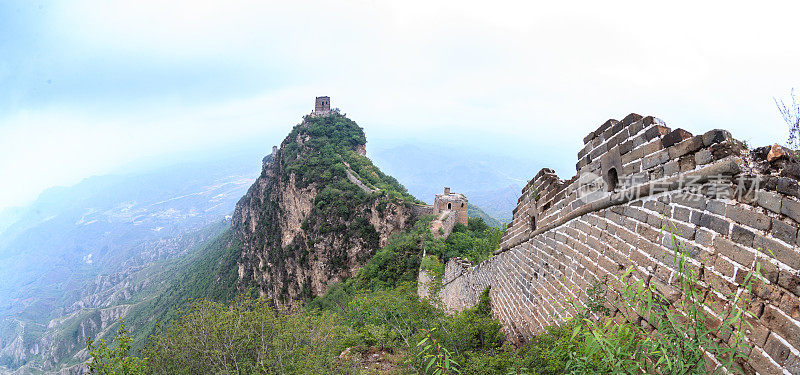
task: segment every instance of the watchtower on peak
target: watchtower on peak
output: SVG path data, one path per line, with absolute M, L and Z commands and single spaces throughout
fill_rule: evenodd
M 326 96 L 319 96 L 321 97 L 316 97 L 315 106 L 314 110 L 313 115 L 327 115 L 331 113 L 330 104 L 330 97 Z

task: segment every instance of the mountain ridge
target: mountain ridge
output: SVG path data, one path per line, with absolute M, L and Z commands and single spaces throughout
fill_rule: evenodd
M 419 202 L 396 180 L 384 174 L 365 156 L 366 138 L 362 129 L 353 121 L 338 113 L 322 116 L 306 116 L 289 134 L 264 165 L 261 175 L 237 204 L 232 223 L 235 238 L 242 242 L 243 252 L 239 264 L 239 282 L 252 281 L 262 295 L 280 306 L 293 306 L 303 299 L 323 294 L 329 285 L 353 276 L 379 247 L 385 245 L 389 236 L 408 227 L 412 216 L 410 204 Z

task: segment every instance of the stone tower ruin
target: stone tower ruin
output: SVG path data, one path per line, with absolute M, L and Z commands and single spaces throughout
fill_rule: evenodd
M 457 221 L 464 225 L 468 225 L 468 200 L 463 194 L 451 193 L 449 187 L 444 187 L 444 194 L 436 194 L 434 202 L 434 213 L 437 215 L 445 211 L 455 211 L 457 214 Z
M 313 115 L 327 115 L 331 113 L 330 106 L 330 98 L 327 96 L 323 96 L 319 97 L 316 97 L 315 106 L 314 110 Z

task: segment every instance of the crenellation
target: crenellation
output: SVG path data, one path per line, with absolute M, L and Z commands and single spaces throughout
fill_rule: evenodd
M 446 284 L 440 293 L 449 309 L 459 310 L 471 306 L 485 286 L 491 286 L 493 315 L 500 319 L 509 338 L 522 342 L 560 320 L 558 312 L 575 313 L 566 308 L 565 298 L 586 298 L 585 290 L 599 277 L 609 275 L 609 285 L 619 287 L 618 275 L 633 266 L 630 278 L 646 282 L 673 303 L 681 293 L 674 253 L 677 243 L 687 258 L 687 267 L 698 273 L 705 292 L 699 297 L 706 302 L 711 324 L 720 324 L 720 317 L 732 308 L 728 295 L 745 293 L 742 285 L 749 272 L 760 262 L 764 279 L 754 285 L 752 331 L 746 335 L 750 360 L 745 366 L 760 371 L 798 372 L 796 357 L 800 346 L 800 304 L 800 189 L 798 183 L 800 168 L 777 146 L 748 150 L 727 131 L 716 129 L 697 136 L 679 128 L 672 130 L 656 117 L 631 114 L 619 121 L 608 120 L 584 138 L 584 147 L 577 153 L 576 176 L 562 181 L 551 169 L 543 168 L 525 186 L 495 257 L 463 270 Z M 645 318 L 618 301 L 609 301 L 615 320 L 642 324 L 648 330 L 654 329 Z M 719 340 L 730 340 L 730 335 L 720 334 Z

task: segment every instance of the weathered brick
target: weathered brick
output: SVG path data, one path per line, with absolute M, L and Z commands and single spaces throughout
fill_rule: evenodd
M 698 135 L 687 139 L 669 148 L 670 158 L 673 159 L 677 159 L 685 155 L 693 153 L 700 149 L 704 146 L 702 136 Z
M 723 237 L 716 237 L 714 240 L 714 248 L 720 253 L 733 260 L 739 264 L 745 266 L 750 266 L 755 261 L 755 254 L 749 250 Z
M 733 283 L 725 279 L 720 275 L 713 272 L 703 272 L 703 280 L 713 289 L 724 295 L 729 295 L 733 293 L 736 287 Z
M 796 319 L 800 319 L 800 298 L 796 296 L 789 293 L 784 293 L 781 298 L 779 304 L 779 308 L 783 311 L 788 315 Z
M 757 260 L 761 265 L 761 273 L 763 277 L 764 277 L 772 283 L 779 283 L 779 273 L 780 271 L 777 266 L 772 263 L 769 258 L 761 258 Z
M 664 229 L 666 233 L 671 233 L 689 240 L 693 240 L 695 237 L 695 233 L 696 231 L 694 227 L 685 223 L 680 221 L 670 220 L 663 220 Z
M 796 295 L 800 295 L 800 270 L 780 270 L 779 275 L 778 284 L 792 293 Z
M 703 134 L 703 141 L 705 146 L 707 147 L 713 144 L 722 142 L 727 141 L 733 140 L 733 139 L 729 131 L 718 129 L 714 129 Z
M 781 202 L 781 213 L 791 218 L 796 222 L 800 223 L 800 202 L 796 200 L 789 198 L 783 198 Z
M 644 211 L 638 208 L 630 206 L 626 206 L 623 211 L 624 215 L 637 220 L 641 222 L 646 222 L 647 218 L 647 213 Z M 627 228 L 633 230 L 633 228 Z
M 798 228 L 790 223 L 773 217 L 772 223 L 772 227 L 770 231 L 772 236 L 785 242 L 789 244 L 795 244 L 797 240 Z
M 631 135 L 634 135 L 640 132 L 644 128 L 644 124 L 643 119 L 638 119 L 640 120 L 635 121 L 628 126 Z
M 698 225 L 707 228 L 711 229 L 721 234 L 726 235 L 730 234 L 730 223 L 726 220 L 711 214 L 707 213 L 703 213 L 700 218 Z
M 652 154 L 662 149 L 662 144 L 661 146 L 660 140 L 654 140 L 641 146 L 640 147 L 641 152 L 641 156 L 644 157 Z
M 782 194 L 795 197 L 799 197 L 800 195 L 798 192 L 798 183 L 794 179 L 787 177 L 779 177 L 777 185 L 777 191 Z
M 756 334 L 759 337 L 754 337 L 753 331 L 745 331 L 746 337 L 751 340 L 751 343 L 754 343 L 759 346 L 763 346 L 769 332 L 770 331 L 759 322 L 759 319 L 763 313 L 764 303 L 760 301 L 754 301 L 750 299 L 742 299 L 739 306 L 748 312 L 743 318 L 754 327 L 754 331 L 762 331 Z
M 725 216 L 726 208 L 727 205 L 723 202 L 719 200 L 709 200 L 706 210 L 710 212 L 721 216 Z
M 679 159 L 679 163 L 680 171 L 683 172 L 687 172 L 695 169 L 696 165 L 694 156 L 692 155 L 687 155 L 685 156 L 684 156 Z
M 691 138 L 692 134 L 687 131 L 683 129 L 678 128 L 670 132 L 663 136 L 661 140 L 662 142 L 662 147 L 666 148 L 670 147 L 684 140 Z
M 668 133 L 669 132 L 669 128 L 659 125 L 655 125 L 646 129 L 644 134 L 646 139 L 650 140 L 664 135 Z M 660 142 L 659 140 L 659 144 L 660 146 Z
M 656 200 L 648 200 L 644 202 L 644 208 L 653 211 L 657 212 L 659 214 L 665 214 L 669 212 L 668 206 L 664 203 Z
M 591 158 L 591 160 L 598 160 L 600 156 L 606 153 L 607 151 L 607 144 L 603 144 L 595 148 L 591 151 L 589 155 Z
M 731 232 L 731 239 L 735 242 L 748 247 L 752 247 L 755 236 L 753 232 L 739 225 L 734 225 Z
M 726 216 L 736 222 L 752 228 L 765 231 L 769 230 L 771 223 L 770 217 L 753 210 L 747 209 L 742 206 L 729 206 L 726 211 Z
M 752 288 L 753 293 L 760 298 L 766 300 L 767 302 L 780 300 L 781 292 L 780 288 L 773 284 L 768 284 L 764 283 L 759 280 L 755 280 L 753 283 Z
M 632 150 L 633 150 L 634 146 L 634 141 L 631 139 L 628 140 L 623 142 L 619 145 L 619 149 L 620 155 L 622 155 L 626 154 Z
M 710 163 L 713 159 L 713 157 L 711 153 L 708 149 L 703 149 L 695 153 L 695 164 L 698 165 L 704 165 Z
M 673 203 L 688 207 L 694 208 L 700 210 L 705 210 L 708 200 L 704 197 L 700 195 L 691 193 L 687 193 L 681 192 L 682 193 L 673 194 L 672 197 Z
M 773 256 L 779 261 L 794 269 L 800 269 L 800 250 L 782 243 L 773 239 L 759 235 L 755 237 L 753 246 L 768 255 Z
M 690 222 L 696 226 L 700 226 L 701 220 L 701 219 L 704 214 L 702 211 L 692 210 L 691 213 Z
M 684 222 L 689 222 L 690 214 L 691 211 L 687 208 L 678 206 L 674 206 L 676 207 L 673 207 L 673 212 L 672 217 L 677 220 Z
M 614 124 L 608 129 L 603 132 L 603 135 L 606 140 L 612 140 L 610 139 L 625 127 L 625 125 L 621 123 L 617 123 L 615 124 Z
M 714 265 L 714 269 L 718 272 L 725 276 L 729 277 L 733 277 L 735 272 L 734 264 L 730 261 L 723 257 L 717 257 Z
M 623 166 L 623 171 L 622 171 L 624 175 L 631 175 L 637 173 L 641 171 L 641 163 L 640 161 L 636 161 L 631 163 L 630 163 Z
M 681 295 L 681 290 L 665 283 L 657 280 L 651 280 L 651 286 L 663 297 L 671 303 L 675 303 Z
M 660 179 L 665 176 L 664 175 L 664 170 L 662 165 L 659 165 L 654 167 L 649 170 L 649 176 L 650 180 L 656 180 Z
M 695 241 L 701 245 L 708 247 L 712 245 L 712 241 L 714 237 L 714 232 L 706 229 L 701 228 L 697 228 L 695 235 Z
M 791 345 L 796 348 L 800 348 L 800 322 L 787 315 L 777 308 L 771 305 L 766 305 L 761 320 L 765 325 L 768 328 L 774 332 L 776 332 Z
M 649 169 L 654 167 L 665 163 L 670 160 L 668 151 L 662 150 L 649 155 L 644 157 L 642 161 L 642 169 Z
M 783 372 L 781 368 L 773 361 L 769 355 L 764 352 L 761 348 L 756 347 L 751 351 L 748 363 L 760 374 L 782 374 Z
M 677 160 L 670 160 L 664 164 L 664 175 L 666 176 L 670 176 L 676 174 L 680 172 L 680 168 L 679 161 Z
M 649 214 L 647 218 L 647 224 L 655 228 L 663 228 L 662 217 L 658 215 L 650 214 Z
M 637 231 L 641 236 L 645 238 L 651 242 L 658 243 L 661 236 L 660 231 L 648 225 L 637 225 Z

